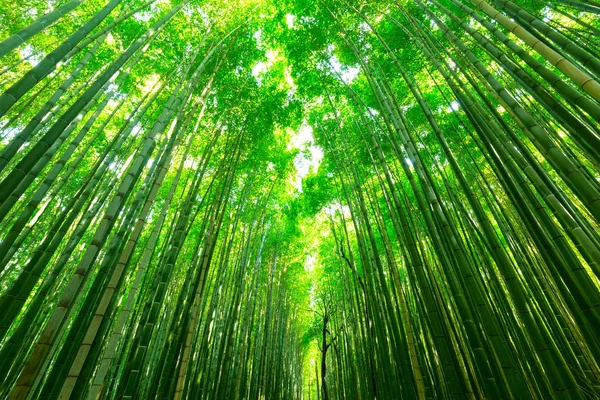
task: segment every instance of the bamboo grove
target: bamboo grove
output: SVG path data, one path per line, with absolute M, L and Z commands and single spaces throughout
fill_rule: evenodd
M 0 397 L 10 399 L 511 399 L 600 399 L 600 2 L 577 0 L 317 0 L 30 0 L 0 3 Z

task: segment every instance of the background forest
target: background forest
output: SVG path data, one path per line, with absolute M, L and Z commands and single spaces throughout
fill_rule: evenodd
M 21 0 L 0 0 L 0 397 L 11 399 L 458 399 L 599 399 L 600 387 L 600 2 L 586 0 Z

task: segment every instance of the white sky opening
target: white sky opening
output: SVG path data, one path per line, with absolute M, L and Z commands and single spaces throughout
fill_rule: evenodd
M 289 149 L 294 148 L 300 150 L 294 160 L 294 165 L 296 169 L 296 175 L 293 184 L 297 191 L 302 192 L 302 179 L 309 174 L 311 170 L 317 171 L 321 163 L 324 154 L 322 148 L 316 145 L 314 140 L 312 127 L 305 121 L 298 130 L 291 138 L 288 147 Z
M 452 101 L 450 104 L 450 106 L 446 107 L 446 113 L 450 113 L 458 111 L 460 108 L 460 104 L 456 101 Z
M 338 202 L 334 202 L 327 205 L 327 206 L 323 207 L 323 211 L 329 216 L 333 218 L 337 212 L 341 213 L 344 217 L 346 219 L 350 219 L 351 217 L 351 211 L 349 207 Z
M 27 62 L 33 67 L 35 67 L 43 58 L 42 56 L 34 54 L 33 47 L 31 44 L 28 44 L 20 50 L 20 54 L 23 59 L 27 59 Z
M 336 74 L 344 83 L 349 84 L 353 82 L 359 74 L 360 70 L 359 66 L 350 66 L 344 65 L 339 61 L 335 55 L 329 59 L 330 67 Z
M 254 33 L 253 38 L 255 39 L 257 48 L 261 48 L 263 43 L 262 42 L 262 31 L 263 30 L 259 29 Z
M 294 28 L 295 18 L 296 18 L 295 15 L 291 14 L 286 14 L 285 19 L 286 17 L 286 24 L 289 30 Z
M 310 272 L 314 271 L 317 260 L 317 259 L 316 255 L 312 254 L 307 254 L 305 259 L 304 266 L 305 271 Z
M 274 64 L 280 53 L 276 50 L 267 50 L 265 53 L 266 61 L 260 61 L 253 66 L 252 71 L 252 75 L 255 79 L 260 86 L 262 81 L 261 75 L 268 71 L 270 67 Z

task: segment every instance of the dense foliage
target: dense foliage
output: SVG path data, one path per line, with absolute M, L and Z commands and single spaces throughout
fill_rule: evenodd
M 66 398 L 313 399 L 596 399 L 600 390 L 600 2 L 577 0 L 406 0 L 396 1 L 214 0 L 27 0 L 0 3 L 0 397 L 11 399 Z

